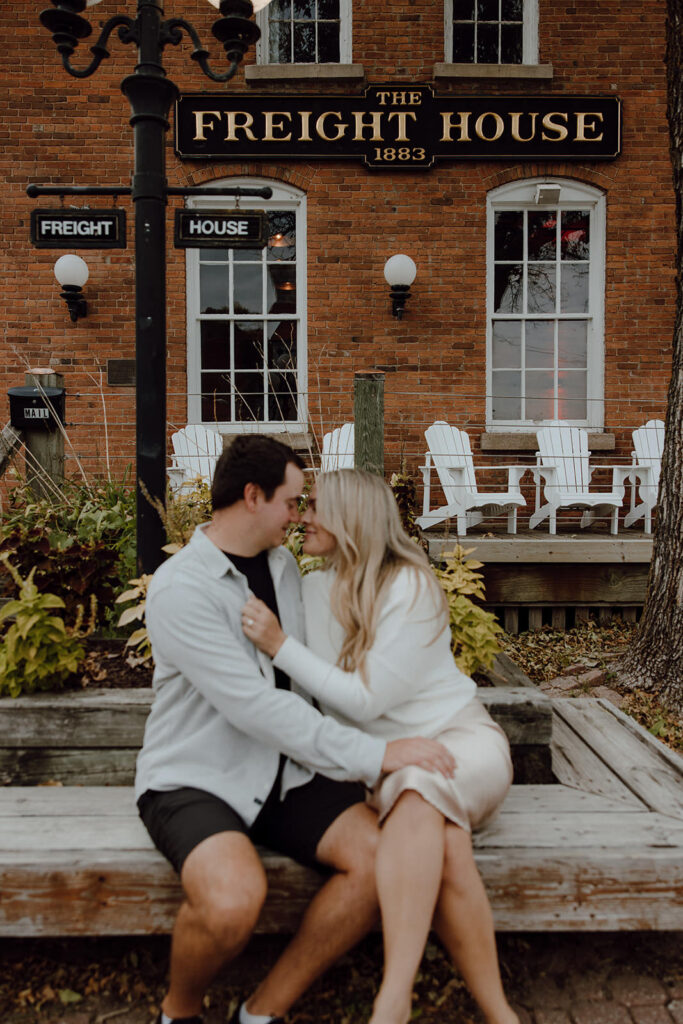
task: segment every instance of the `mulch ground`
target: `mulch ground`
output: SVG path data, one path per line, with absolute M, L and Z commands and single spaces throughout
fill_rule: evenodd
M 168 949 L 167 938 L 104 940 L 5 940 L 0 943 L 0 1020 L 6 1024 L 151 1024 L 164 991 Z M 568 1020 L 573 1005 L 595 1002 L 594 1020 L 632 1020 L 631 1016 L 604 1016 L 606 1010 L 619 1008 L 617 989 L 641 990 L 652 1011 L 659 991 L 658 1007 L 683 997 L 683 938 L 682 934 L 596 934 L 500 935 L 498 941 L 505 988 L 524 1022 Z M 292 1024 L 366 1024 L 380 976 L 381 940 L 372 935 L 338 963 L 297 1004 L 287 1019 Z M 459 978 L 436 944 L 429 943 L 417 981 L 412 1019 L 437 1024 L 480 1024 L 482 1019 Z M 207 999 L 206 1024 L 225 1024 L 241 996 L 253 988 L 282 948 L 283 939 L 257 936 L 239 960 L 212 986 Z

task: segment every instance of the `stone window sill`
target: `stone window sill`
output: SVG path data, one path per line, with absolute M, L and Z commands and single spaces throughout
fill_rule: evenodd
M 464 78 L 485 79 L 552 79 L 554 72 L 552 64 L 521 65 L 513 64 L 490 65 L 463 63 L 436 63 L 434 67 L 433 74 L 435 79 L 460 79 Z
M 538 447 L 536 433 L 532 431 L 508 432 L 496 432 L 486 431 L 480 437 L 481 451 L 531 451 L 535 453 Z M 588 447 L 591 452 L 602 451 L 611 451 L 615 449 L 615 434 L 599 432 L 588 430 Z
M 321 64 L 257 64 L 245 66 L 245 79 L 248 84 L 282 81 L 298 81 L 313 80 L 320 81 L 349 80 L 363 80 L 365 76 L 364 66 L 359 64 L 346 64 L 325 63 Z

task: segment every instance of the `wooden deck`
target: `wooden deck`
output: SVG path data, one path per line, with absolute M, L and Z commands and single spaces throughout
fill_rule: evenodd
M 558 781 L 547 785 L 514 785 L 498 817 L 476 837 L 476 857 L 492 902 L 497 928 L 504 931 L 552 930 L 683 929 L 683 762 L 608 703 L 591 699 L 553 700 L 553 765 Z M 153 847 L 138 819 L 129 787 L 0 787 L 0 936 L 144 934 L 170 931 L 180 896 L 177 877 Z M 259 931 L 291 931 L 320 880 L 316 873 L 270 853 L 265 858 L 270 884 L 268 900 L 259 924 Z

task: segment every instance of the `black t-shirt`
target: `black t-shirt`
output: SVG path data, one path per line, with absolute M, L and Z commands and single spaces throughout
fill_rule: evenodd
M 251 592 L 266 604 L 279 619 L 279 613 L 276 596 L 268 561 L 268 551 L 264 551 L 255 556 L 249 557 L 235 555 L 224 551 L 238 570 L 246 576 Z M 280 669 L 274 668 L 275 673 L 276 687 L 284 689 L 291 689 L 290 677 Z

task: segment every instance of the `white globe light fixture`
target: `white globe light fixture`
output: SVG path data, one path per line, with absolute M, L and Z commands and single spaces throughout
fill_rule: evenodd
M 89 277 L 89 269 L 85 260 L 74 254 L 68 254 L 60 257 L 54 265 L 54 274 L 62 289 L 60 296 L 65 300 L 71 319 L 74 324 L 79 318 L 87 316 L 87 303 L 82 294 L 82 289 Z
M 404 254 L 396 254 L 388 259 L 384 267 L 384 276 L 389 285 L 392 302 L 392 315 L 398 319 L 402 319 L 406 302 L 410 294 L 410 287 L 416 278 L 417 268 L 415 262 L 408 256 Z
M 253 9 L 255 13 L 267 6 L 270 0 L 252 0 Z M 209 3 L 216 8 L 220 8 L 220 0 L 208 0 Z M 94 3 L 99 2 L 99 0 L 88 0 Z

